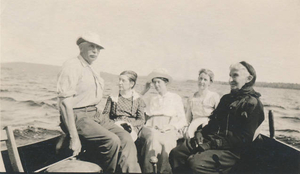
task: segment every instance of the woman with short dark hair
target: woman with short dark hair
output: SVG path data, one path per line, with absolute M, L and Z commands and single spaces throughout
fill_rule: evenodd
M 134 89 L 137 80 L 138 74 L 133 71 L 123 71 L 119 77 L 119 90 L 117 93 L 113 93 L 108 97 L 107 102 L 102 114 L 114 121 L 115 123 L 123 128 L 128 131 L 131 135 L 134 141 L 137 139 L 137 135 L 145 122 L 144 113 L 145 102 L 140 98 L 140 96 Z

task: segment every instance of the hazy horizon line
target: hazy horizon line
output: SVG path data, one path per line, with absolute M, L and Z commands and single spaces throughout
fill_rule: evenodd
M 53 66 L 60 67 L 63 65 L 50 64 L 36 63 L 30 62 L 18 61 L 6 62 L 2 62 L 1 60 L 1 66 L 2 64 L 11 63 L 22 63 L 33 64 L 40 65 Z M 276 81 L 278 82 L 274 81 L 273 82 L 263 81 L 256 81 L 256 83 L 267 83 L 271 84 L 274 83 L 289 84 L 293 84 L 300 85 L 300 83 L 292 82 L 284 82 Z M 182 80 L 174 78 L 177 80 L 175 81 L 198 81 L 194 79 L 191 79 L 187 78 Z M 227 83 L 229 81 L 215 80 L 215 82 Z M 106 73 L 108 73 L 109 74 L 118 76 L 118 74 L 110 73 L 111 72 L 100 71 Z M 147 77 L 147 75 L 139 75 L 139 77 Z

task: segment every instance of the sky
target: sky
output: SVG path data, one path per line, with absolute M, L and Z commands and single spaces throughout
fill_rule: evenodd
M 66 60 L 76 56 L 80 53 L 75 41 L 81 34 L 87 32 L 95 32 L 100 35 L 102 46 L 106 48 L 101 51 L 98 60 L 93 64 L 105 72 L 117 74 L 125 70 L 132 70 L 143 76 L 148 75 L 155 68 L 165 68 L 177 80 L 196 79 L 201 68 L 211 69 L 215 74 L 215 80 L 222 81 L 228 81 L 229 67 L 232 63 L 246 61 L 253 65 L 257 72 L 257 81 L 272 82 L 300 83 L 300 16 L 300 0 L 258 0 L 254 1 L 244 0 L 203 0 L 199 1 L 193 0 L 166 0 L 162 1 L 118 0 L 25 0 L 1 0 L 1 62 L 26 62 L 55 65 L 61 66 Z

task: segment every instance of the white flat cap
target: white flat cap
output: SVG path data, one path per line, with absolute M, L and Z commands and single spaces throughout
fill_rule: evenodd
M 78 45 L 84 42 L 89 42 L 97 45 L 101 48 L 99 49 L 103 49 L 105 48 L 101 46 L 100 42 L 100 38 L 98 34 L 90 32 L 88 32 L 80 36 L 77 40 L 76 44 Z

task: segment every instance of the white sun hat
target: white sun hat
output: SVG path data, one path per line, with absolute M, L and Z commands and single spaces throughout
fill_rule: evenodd
M 87 32 L 85 33 L 78 38 L 76 44 L 78 45 L 84 42 L 88 42 L 93 43 L 99 46 L 101 50 L 102 49 L 103 49 L 105 48 L 101 46 L 100 39 L 99 35 L 95 33 L 91 32 Z
M 171 83 L 173 79 L 169 74 L 167 70 L 163 68 L 157 68 L 159 69 L 155 69 L 148 75 L 147 80 L 148 82 L 152 82 L 152 79 L 158 77 L 160 77 L 168 79 L 169 83 Z

